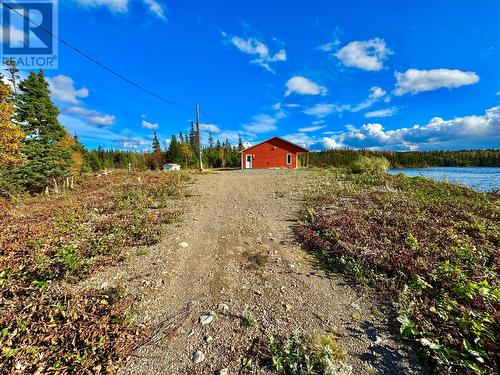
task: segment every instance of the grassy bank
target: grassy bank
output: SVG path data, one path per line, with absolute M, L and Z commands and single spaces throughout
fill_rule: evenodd
M 79 294 L 71 285 L 86 277 L 100 267 L 123 260 L 136 248 L 157 243 L 166 224 L 174 222 L 180 214 L 172 209 L 172 200 L 183 196 L 188 175 L 145 172 L 130 172 L 116 171 L 106 176 L 89 178 L 73 191 L 55 195 L 20 198 L 16 201 L 0 201 L 0 332 L 0 367 L 3 373 L 112 373 L 128 353 L 138 335 L 130 319 L 130 304 L 122 290 L 106 288 Z
M 331 170 L 328 182 L 309 198 L 305 212 L 305 224 L 297 228 L 297 234 L 306 247 L 317 253 L 324 265 L 334 271 L 343 273 L 352 282 L 373 287 L 388 303 L 390 311 L 395 315 L 401 334 L 417 343 L 423 356 L 437 373 L 496 373 L 500 350 L 497 338 L 500 337 L 500 291 L 498 283 L 500 233 L 499 235 L 500 200 L 498 195 L 479 193 L 467 188 L 421 178 L 367 173 L 351 174 L 338 170 Z

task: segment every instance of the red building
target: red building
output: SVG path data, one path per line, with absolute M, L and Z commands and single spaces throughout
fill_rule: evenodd
M 306 164 L 306 158 L 309 151 L 306 149 L 278 137 L 274 137 L 252 146 L 242 151 L 241 152 L 241 169 L 258 169 L 281 168 L 295 169 Z

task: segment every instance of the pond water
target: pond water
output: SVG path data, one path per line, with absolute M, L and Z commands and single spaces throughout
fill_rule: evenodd
M 388 172 L 391 174 L 403 173 L 410 176 L 421 176 L 441 181 L 446 180 L 450 182 L 469 186 L 477 190 L 482 191 L 500 190 L 500 167 L 432 167 L 428 168 L 410 168 L 392 169 Z

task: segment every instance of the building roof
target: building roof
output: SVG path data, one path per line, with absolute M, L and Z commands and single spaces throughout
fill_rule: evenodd
M 308 152 L 310 151 L 303 147 L 293 143 L 287 140 L 280 137 L 274 136 L 270 138 L 251 146 L 239 152 L 241 153 L 251 149 L 257 146 L 272 140 L 274 139 L 278 139 L 289 144 L 294 146 L 303 150 L 303 152 Z

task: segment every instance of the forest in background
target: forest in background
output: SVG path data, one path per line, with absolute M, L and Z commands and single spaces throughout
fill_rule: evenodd
M 500 150 L 470 150 L 448 151 L 405 151 L 407 152 L 389 151 L 353 150 L 349 149 L 338 149 L 334 150 L 327 150 L 315 152 L 311 152 L 309 158 L 309 165 L 318 167 L 337 166 L 348 166 L 357 161 L 360 156 L 377 157 L 383 157 L 388 160 L 392 168 L 413 168 L 436 167 L 500 167 Z

